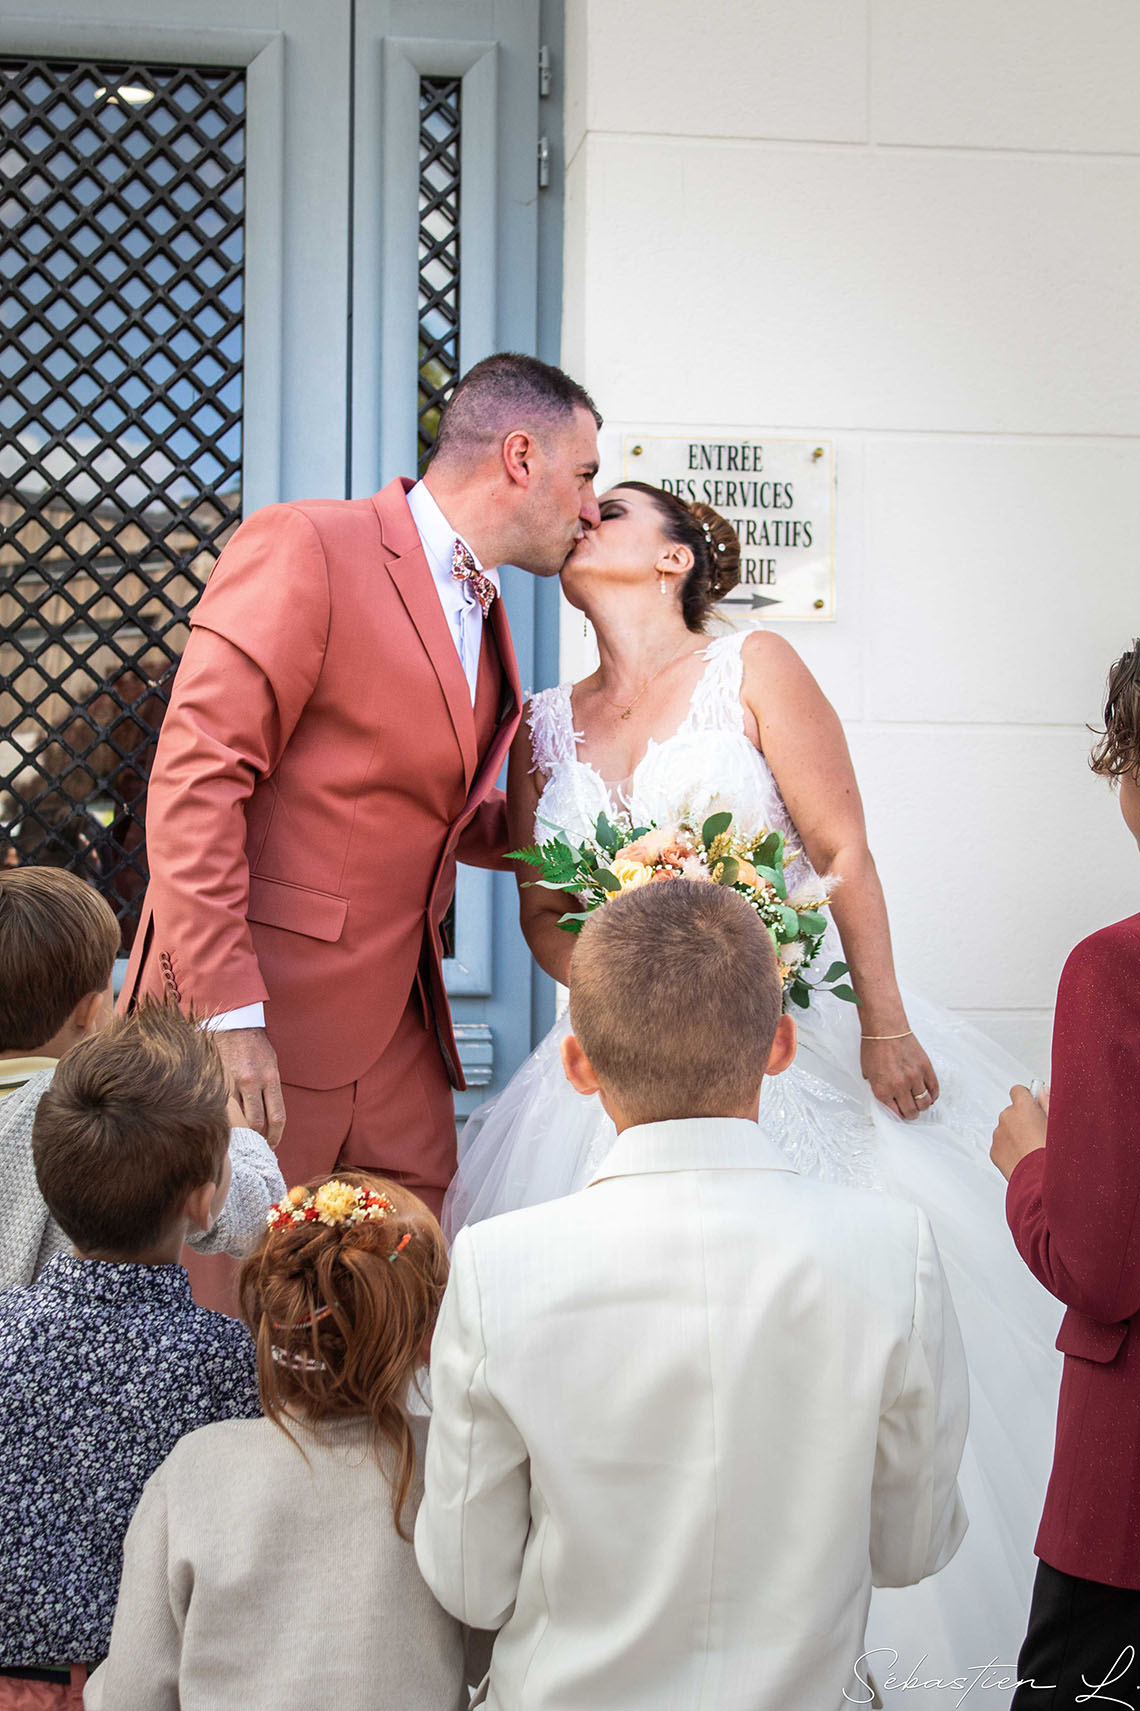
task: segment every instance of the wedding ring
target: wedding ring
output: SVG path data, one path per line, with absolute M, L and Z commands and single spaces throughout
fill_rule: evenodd
M 929 1091 L 924 1089 L 919 1092 L 912 1095 L 916 1102 L 916 1103 L 923 1100 L 928 1100 L 932 1097 Z

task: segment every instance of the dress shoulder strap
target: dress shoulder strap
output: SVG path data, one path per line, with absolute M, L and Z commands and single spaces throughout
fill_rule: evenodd
M 715 638 L 702 653 L 707 665 L 694 691 L 683 730 L 716 730 L 744 732 L 744 714 L 741 699 L 743 668 L 742 650 L 749 631 L 735 631 Z
M 535 694 L 531 699 L 527 716 L 532 742 L 532 770 L 548 776 L 560 765 L 571 763 L 576 759 L 578 735 L 573 728 L 571 693 L 572 685 L 563 683 Z

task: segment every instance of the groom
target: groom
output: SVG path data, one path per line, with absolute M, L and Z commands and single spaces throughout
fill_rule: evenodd
M 152 992 L 210 1015 L 247 1124 L 280 1141 L 283 1174 L 293 1182 L 343 1165 L 383 1171 L 412 1187 L 437 1213 L 456 1162 L 451 1089 L 463 1087 L 442 973 L 442 926 L 454 893 L 456 861 L 502 868 L 507 844 L 503 798 L 493 785 L 520 717 L 521 690 L 496 567 L 511 563 L 539 576 L 555 576 L 584 530 L 596 524 L 597 413 L 587 393 L 560 370 L 526 355 L 496 354 L 459 381 L 423 481 L 397 480 L 369 499 L 287 502 L 253 513 L 227 545 L 196 608 L 151 775 L 146 823 L 150 884 L 122 1003 Z
M 589 919 L 570 962 L 571 1035 L 562 1046 L 566 1074 L 581 1094 L 598 1092 L 619 1133 L 615 1146 L 584 1191 L 470 1226 L 459 1234 L 430 1358 L 433 1411 L 415 1542 L 422 1574 L 444 1607 L 471 1627 L 497 1629 L 485 1702 L 493 1711 L 694 1711 L 818 1711 L 871 1700 L 862 1640 L 871 1585 L 903 1586 L 939 1569 L 954 1553 L 966 1525 L 955 1482 L 968 1413 L 966 1370 L 957 1326 L 926 1215 L 902 1201 L 800 1177 L 762 1129 L 761 1080 L 789 1065 L 796 1044 L 767 930 L 742 897 L 722 887 L 679 880 L 624 893 Z

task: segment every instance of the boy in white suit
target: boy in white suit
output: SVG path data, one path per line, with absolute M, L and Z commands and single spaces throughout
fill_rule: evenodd
M 674 881 L 617 897 L 588 921 L 574 954 L 565 1071 L 581 1093 L 599 1092 L 619 1131 L 616 1145 L 584 1192 L 474 1225 L 459 1234 L 431 1358 L 434 1411 L 415 1543 L 422 1572 L 445 1608 L 472 1627 L 498 1629 L 484 1702 L 501 1711 L 828 1711 L 869 1700 L 860 1654 L 871 1585 L 906 1585 L 939 1569 L 954 1553 L 967 1525 L 955 1483 L 968 1417 L 967 1378 L 957 1325 L 926 1216 L 910 1204 L 798 1176 L 758 1122 L 762 1078 L 788 1066 L 796 1048 L 767 931 L 741 896 L 711 884 Z

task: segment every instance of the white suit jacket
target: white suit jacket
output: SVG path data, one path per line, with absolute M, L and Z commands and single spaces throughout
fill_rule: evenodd
M 905 1585 L 932 1573 L 952 1557 L 967 1524 L 955 1482 L 968 1420 L 967 1376 L 957 1324 L 926 1215 L 908 1203 L 800 1177 L 754 1122 L 703 1118 L 626 1129 L 590 1186 L 571 1197 L 489 1220 L 460 1233 L 431 1355 L 433 1414 L 415 1546 L 423 1575 L 448 1611 L 476 1628 L 498 1628 L 486 1704 L 498 1711 L 834 1711 L 868 1695 L 856 1675 L 871 1585 Z

